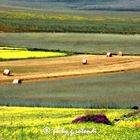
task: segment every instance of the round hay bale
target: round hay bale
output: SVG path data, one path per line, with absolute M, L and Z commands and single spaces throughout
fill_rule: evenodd
M 82 64 L 87 64 L 87 59 L 83 59 L 82 62 Z
M 3 74 L 4 75 L 9 76 L 10 74 L 10 70 L 8 69 L 4 69 Z
M 111 52 L 107 52 L 106 57 L 112 57 L 112 53 Z
M 116 54 L 119 56 L 124 56 L 123 52 L 120 51 Z
M 13 84 L 21 84 L 22 82 L 22 80 L 20 79 L 14 79 L 13 82 Z

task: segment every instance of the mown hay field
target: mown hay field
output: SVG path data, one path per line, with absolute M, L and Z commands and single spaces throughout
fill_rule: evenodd
M 140 46 L 139 48 L 140 40 L 140 35 L 123 35 L 103 34 L 92 34 L 66 33 L 1 33 L 0 36 L 0 43 L 1 45 L 17 47 L 21 47 L 29 49 L 42 49 L 51 50 L 64 51 L 80 53 L 84 53 L 101 54 L 105 54 L 109 51 L 113 53 L 118 53 L 116 52 L 121 51 L 126 55 L 139 55 L 140 53 Z
M 0 107 L 0 128 L 1 132 L 0 134 L 1 140 L 28 139 L 45 140 L 43 139 L 52 140 L 67 140 L 65 139 L 74 140 L 87 140 L 85 139 L 92 140 L 92 139 L 97 140 L 101 139 L 108 140 L 120 140 L 125 139 L 129 140 L 134 139 L 132 140 L 137 140 L 140 138 L 139 134 L 140 130 L 139 128 L 140 120 L 140 115 L 138 114 L 134 116 L 131 116 L 126 120 L 122 117 L 132 112 L 134 112 L 134 110 L 126 109 L 107 109 L 79 109 L 73 108 L 75 109 L 70 109 L 62 108 L 64 109 L 56 108 L 40 108 L 6 107 Z M 81 123 L 72 123 L 72 119 L 73 120 L 77 117 L 84 115 L 91 114 L 98 114 L 100 113 L 104 113 L 108 117 L 110 121 L 114 124 L 114 119 L 118 118 L 122 119 L 120 122 L 114 125 L 109 125 L 91 122 Z M 91 133 L 82 133 L 83 131 L 81 130 L 85 130 L 89 131 L 94 130 L 94 132 L 90 134 Z M 46 130 L 46 133 L 44 133 L 44 130 Z M 47 134 L 47 129 L 49 130 Z
M 10 84 L 0 85 L 0 105 L 13 106 L 37 106 L 42 107 L 40 106 L 59 107 L 86 107 L 91 108 L 89 107 L 102 108 L 131 108 L 134 106 L 139 106 L 140 104 L 140 89 L 139 85 L 140 81 L 140 75 L 139 71 L 137 72 L 130 72 L 114 74 L 109 75 L 91 76 L 75 78 L 61 79 L 49 80 L 45 81 L 35 82 L 24 83 L 20 85 L 16 85 Z
M 105 73 L 117 72 L 135 70 L 139 70 L 140 68 L 140 57 L 138 56 L 117 56 L 113 55 L 113 57 L 109 57 L 109 58 L 104 55 L 72 55 L 74 56 L 69 56 L 54 58 L 48 58 L 36 59 L 12 61 L 4 61 L 0 63 L 0 73 L 1 71 L 0 79 L 0 83 L 10 82 L 14 79 L 21 79 L 26 82 L 27 81 L 31 81 L 35 80 L 36 81 L 46 79 L 58 78 L 74 76 L 91 75 L 93 75 Z M 11 72 L 11 76 L 6 77 L 2 75 L 4 69 L 9 69 Z M 82 62 L 83 59 L 87 59 L 88 63 L 87 65 L 83 65 Z

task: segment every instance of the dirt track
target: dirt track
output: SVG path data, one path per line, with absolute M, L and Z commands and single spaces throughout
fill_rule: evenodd
M 109 57 L 98 55 L 78 55 L 74 56 L 62 57 L 57 58 L 37 59 L 24 60 L 10 61 L 0 62 L 0 83 L 3 83 L 12 82 L 12 80 L 18 78 L 18 79 L 22 79 L 24 82 L 29 81 L 36 81 L 41 80 L 62 78 L 79 76 L 88 75 L 93 75 L 107 73 L 118 72 L 125 71 L 136 70 L 140 71 L 140 57 L 138 56 L 117 56 Z M 3 76 L 2 72 L 6 67 L 12 71 L 11 76 Z M 83 65 L 81 60 L 85 58 L 89 61 L 87 65 Z

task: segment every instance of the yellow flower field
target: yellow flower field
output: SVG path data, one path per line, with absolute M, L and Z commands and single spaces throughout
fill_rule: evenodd
M 84 140 L 128 140 L 130 139 L 137 140 L 140 138 L 139 135 L 140 130 L 139 127 L 135 127 L 135 123 L 140 123 L 140 116 L 138 113 L 136 116 L 130 117 L 129 116 L 128 120 L 123 120 L 117 124 L 111 125 L 104 124 L 91 122 L 73 123 L 72 124 L 72 120 L 76 118 L 85 114 L 90 113 L 97 114 L 103 112 L 108 117 L 111 122 L 116 118 L 120 118 L 121 116 L 126 115 L 131 112 L 134 112 L 134 110 L 126 109 L 89 109 L 67 108 L 48 108 L 26 107 L 2 107 L 1 105 L 0 110 L 0 136 L 1 140 L 22 140 L 24 139 L 31 140 Z M 131 124 L 131 126 L 130 126 L 127 124 Z M 126 125 L 122 125 L 122 124 L 126 124 Z
M 0 59 L 17 59 L 30 58 L 34 58 L 49 57 L 64 56 L 66 55 L 66 53 L 58 52 L 52 52 L 48 51 L 50 52 L 44 51 L 30 51 L 24 48 L 23 49 L 19 48 L 2 47 L 1 47 L 0 48 Z

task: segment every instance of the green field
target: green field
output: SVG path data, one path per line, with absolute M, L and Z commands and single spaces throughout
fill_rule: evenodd
M 131 34 L 140 33 L 140 28 L 139 24 L 140 24 L 139 12 L 140 10 L 138 1 L 136 0 L 132 2 L 127 0 L 126 4 L 119 1 L 110 0 L 106 0 L 94 1 L 90 0 L 86 1 L 87 0 L 71 1 L 67 0 L 63 1 L 50 1 L 46 0 L 46 1 L 39 0 L 35 1 L 25 0 L 20 1 L 14 0 L 1 0 L 0 3 L 0 31 L 9 32 L 81 32 L 88 33 L 86 32 L 95 33 L 112 33 Z
M 7 10 L 0 10 L 0 31 L 9 32 L 74 32 L 95 33 L 112 33 L 129 34 L 133 34 L 140 33 L 140 25 L 139 27 L 140 22 L 140 18 L 134 16 L 130 17 L 124 16 L 117 17 L 119 16 L 110 16 L 110 12 L 107 17 L 101 14 L 98 13 L 96 14 L 100 16 L 95 16 L 95 13 L 92 17 L 90 13 L 90 17 L 85 15 L 80 14 L 80 15 L 75 13 L 71 14 L 55 13 L 56 14 L 38 11 L 31 11 L 25 10 L 27 11 Z M 121 15 L 120 12 L 119 15 Z M 135 15 L 135 13 L 132 14 Z
M 140 40 L 140 35 L 123 35 L 103 34 L 89 34 L 69 33 L 1 33 L 0 36 L 0 44 L 3 45 L 17 47 L 21 47 L 29 49 L 35 49 L 56 50 L 71 52 L 85 53 L 100 54 L 106 54 L 106 52 L 111 51 L 112 53 L 116 53 L 120 51 L 124 52 L 124 54 L 133 55 L 139 55 L 140 53 L 140 46 L 139 48 Z
M 30 108 L 8 107 L 0 107 L 0 129 L 1 133 L 0 134 L 1 140 L 14 140 L 19 139 L 24 140 L 28 139 L 43 140 L 47 139 L 48 140 L 67 140 L 65 139 L 72 140 L 93 140 L 91 139 L 98 140 L 102 140 L 100 139 L 107 140 L 138 140 L 140 137 L 139 135 L 140 131 L 139 127 L 135 127 L 140 124 L 140 115 L 138 114 L 134 116 L 130 117 L 126 120 L 123 119 L 123 116 L 126 115 L 131 112 L 134 112 L 134 110 L 128 110 L 120 109 L 116 110 L 111 109 L 107 110 L 103 109 L 98 110 L 94 109 L 76 109 L 44 108 Z M 122 118 L 121 122 L 115 125 L 111 125 L 101 124 L 91 122 L 75 124 L 71 122 L 77 117 L 84 115 L 91 114 L 98 114 L 100 113 L 105 113 L 109 120 L 113 123 L 115 118 Z M 91 131 L 93 129 L 97 132 L 90 134 L 84 134 L 80 133 L 80 129 L 82 133 L 82 129 Z M 46 134 L 44 132 L 45 128 L 46 128 L 50 129 L 50 133 Z M 64 131 L 65 129 L 65 133 L 62 133 L 62 129 Z M 58 133 L 54 132 L 58 129 Z
M 21 85 L 16 85 L 10 84 L 0 85 L 0 105 L 13 106 L 35 106 L 42 107 L 40 106 L 55 107 L 80 107 L 80 108 L 84 107 L 107 108 L 130 108 L 134 106 L 139 106 L 140 104 L 140 89 L 139 85 L 140 81 L 140 72 L 129 72 L 127 73 L 121 73 L 109 75 L 100 76 L 75 78 L 56 80 L 44 81 L 40 82 L 24 83 Z

